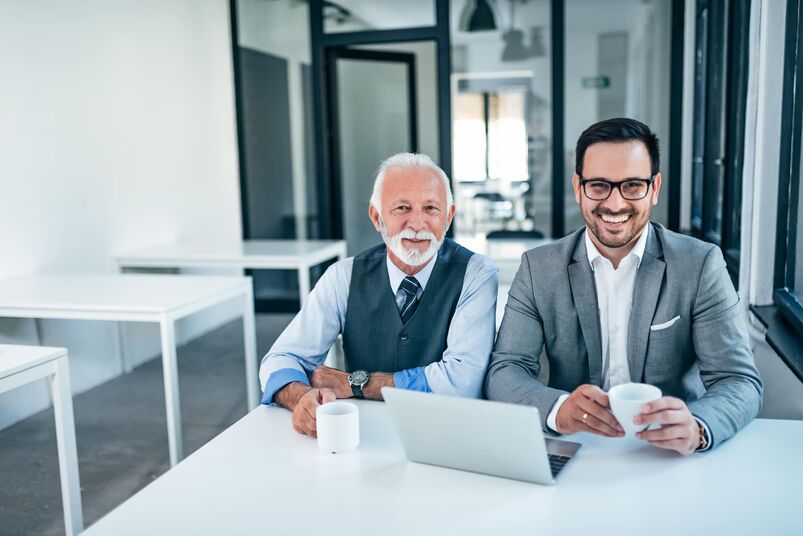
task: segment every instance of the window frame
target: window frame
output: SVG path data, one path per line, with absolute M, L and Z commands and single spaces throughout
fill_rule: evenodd
M 801 158 L 803 154 L 801 134 L 803 129 L 803 52 L 803 25 L 801 19 L 802 0 L 787 0 L 786 38 L 784 62 L 783 94 L 778 199 L 776 230 L 775 265 L 773 299 L 781 315 L 792 325 L 799 338 L 803 339 L 803 305 L 799 297 L 803 289 L 794 290 L 795 266 L 797 259 L 797 230 L 799 214 Z
M 749 34 L 750 0 L 730 0 L 726 2 L 697 0 L 696 19 L 705 22 L 697 28 L 696 39 L 695 91 L 694 148 L 692 178 L 692 235 L 720 246 L 733 282 L 737 285 L 741 259 L 741 229 L 742 179 L 744 155 L 744 127 L 747 105 L 747 84 L 749 72 Z

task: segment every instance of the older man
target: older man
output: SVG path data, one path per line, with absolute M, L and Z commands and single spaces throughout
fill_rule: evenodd
M 546 428 L 564 435 L 582 431 L 613 437 L 622 435 L 622 428 L 610 411 L 607 388 L 627 382 L 645 382 L 659 386 L 666 396 L 643 406 L 634 423 L 661 427 L 638 433 L 640 438 L 656 446 L 685 454 L 714 447 L 731 437 L 758 414 L 762 400 L 762 386 L 749 345 L 744 316 L 719 247 L 669 231 L 649 221 L 651 207 L 657 203 L 661 186 L 658 140 L 646 125 L 631 119 L 610 119 L 590 126 L 577 141 L 574 193 L 587 226 L 560 240 L 525 253 L 511 289 L 486 381 L 488 398 L 538 406 Z M 549 362 L 549 382 L 546 386 L 538 381 L 542 348 Z
M 447 175 L 425 155 L 400 153 L 383 162 L 376 177 L 368 215 L 385 243 L 331 266 L 316 285 L 302 309 L 264 357 L 259 376 L 264 391 L 263 404 L 273 402 L 293 411 L 293 426 L 299 433 L 316 435 L 315 410 L 320 404 L 339 398 L 351 397 L 381 399 L 380 389 L 384 386 L 471 397 L 479 397 L 494 337 L 498 270 L 489 260 L 462 247 L 444 236 L 456 212 Z M 343 336 L 346 372 L 321 365 L 339 333 Z

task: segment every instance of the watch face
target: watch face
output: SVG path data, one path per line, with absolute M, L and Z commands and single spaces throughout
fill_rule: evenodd
M 361 385 L 368 381 L 368 373 L 363 370 L 359 370 L 352 373 L 350 379 L 350 383 L 354 385 Z

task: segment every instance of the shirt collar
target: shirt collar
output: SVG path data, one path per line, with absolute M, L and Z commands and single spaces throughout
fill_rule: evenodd
M 391 260 L 389 255 L 386 255 L 386 262 L 391 288 L 394 295 L 398 292 L 399 287 L 404 278 L 408 275 L 395 265 Z M 419 272 L 412 276 L 417 280 L 423 292 L 431 275 L 438 254 L 436 253 Z
M 636 259 L 636 267 L 639 266 L 645 250 L 647 240 L 651 225 L 648 222 L 645 229 L 640 236 L 630 253 L 625 258 L 625 259 L 633 255 Z M 590 239 L 588 227 L 586 227 L 585 236 L 584 238 L 588 260 L 593 271 L 594 267 L 594 262 L 597 258 L 601 258 L 603 256 L 596 247 L 592 240 Z

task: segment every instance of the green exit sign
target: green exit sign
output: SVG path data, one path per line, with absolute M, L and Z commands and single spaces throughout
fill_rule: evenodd
M 583 77 L 581 81 L 582 87 L 588 89 L 595 89 L 606 88 L 610 87 L 610 77 L 602 75 L 601 76 L 591 77 Z

